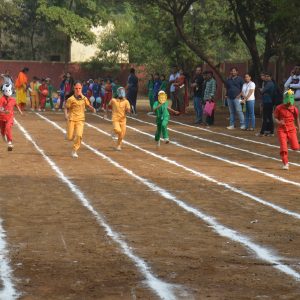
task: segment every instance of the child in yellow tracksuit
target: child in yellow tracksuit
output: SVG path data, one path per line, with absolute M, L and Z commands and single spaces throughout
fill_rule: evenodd
M 67 99 L 65 107 L 65 117 L 67 121 L 67 136 L 68 140 L 74 140 L 72 155 L 73 158 L 78 158 L 77 152 L 80 147 L 83 134 L 84 125 L 85 117 L 85 107 L 89 107 L 91 111 L 96 112 L 95 108 L 91 106 L 89 101 L 82 93 L 82 85 L 79 81 L 74 84 L 74 95 Z
M 125 98 L 126 96 L 125 88 L 122 87 L 118 88 L 117 93 L 118 98 L 113 98 L 109 103 L 106 109 L 106 118 L 107 116 L 108 107 L 112 107 L 112 119 L 114 132 L 118 137 L 117 146 L 116 150 L 120 151 L 122 142 L 125 136 L 126 130 L 126 113 L 128 113 L 131 111 L 131 107 L 129 101 Z

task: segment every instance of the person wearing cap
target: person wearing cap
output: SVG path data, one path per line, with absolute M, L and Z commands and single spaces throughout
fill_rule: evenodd
M 17 104 L 15 98 L 11 97 L 13 92 L 12 85 L 8 84 L 4 84 L 2 88 L 3 95 L 0 99 L 0 124 L 1 134 L 4 141 L 7 142 L 7 147 L 8 151 L 12 151 L 13 149 L 13 142 L 12 129 L 14 118 L 14 107 L 16 106 L 19 111 L 21 115 L 23 114 L 20 108 Z
M 294 96 L 294 92 L 290 88 L 284 95 L 283 104 L 277 106 L 274 113 L 274 119 L 276 124 L 278 124 L 277 133 L 280 145 L 280 154 L 283 164 L 283 170 L 289 170 L 288 157 L 288 148 L 287 143 L 289 143 L 292 150 L 299 150 L 299 143 L 297 137 L 297 131 L 300 128 L 299 115 L 298 109 L 294 106 L 295 100 Z M 294 126 L 296 121 L 297 126 L 298 127 Z
M 112 98 L 108 104 L 106 108 L 105 118 L 108 118 L 107 117 L 108 108 L 111 107 L 112 111 L 112 120 L 114 133 L 118 136 L 116 150 L 120 151 L 121 150 L 122 142 L 125 136 L 126 132 L 126 113 L 130 113 L 131 111 L 131 107 L 130 103 L 126 98 L 126 92 L 124 87 L 119 87 L 117 90 L 117 98 Z M 114 135 L 112 135 L 113 140 L 114 139 Z
M 85 120 L 85 107 L 87 107 L 96 114 L 96 109 L 90 105 L 90 101 L 82 94 L 82 85 L 79 81 L 74 84 L 74 95 L 73 95 L 67 99 L 64 110 L 65 114 L 65 118 L 67 121 L 67 140 L 74 141 L 72 154 L 71 154 L 73 158 L 78 158 L 77 152 L 80 147 L 83 135 L 84 124 Z
M 165 91 L 159 91 L 158 96 L 158 101 L 155 102 L 153 106 L 153 111 L 154 111 L 156 115 L 156 119 L 157 129 L 155 135 L 155 141 L 157 142 L 157 146 L 160 146 L 160 138 L 162 134 L 165 143 L 169 143 L 169 136 L 167 127 L 169 122 L 170 116 L 169 112 L 176 114 L 174 115 L 179 115 L 179 112 L 169 107 L 169 104 L 167 99 L 167 95 Z

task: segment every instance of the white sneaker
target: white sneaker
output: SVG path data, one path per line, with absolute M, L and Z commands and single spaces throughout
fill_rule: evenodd
M 160 141 L 161 140 L 157 141 L 157 147 L 160 147 Z
M 52 108 L 52 111 L 55 111 L 55 108 Z
M 232 125 L 225 127 L 229 130 L 234 130 L 236 128 Z
M 289 164 L 284 164 L 286 165 L 283 165 L 282 169 L 285 170 L 289 170 Z
M 167 144 L 171 141 L 168 139 L 166 139 L 164 140 L 165 144 Z
M 13 145 L 11 141 L 7 143 L 9 144 L 8 145 L 7 149 L 8 151 L 12 151 L 14 146 Z
M 116 133 L 112 133 L 111 135 L 111 139 L 112 137 L 113 141 L 117 141 L 118 139 L 116 135 L 114 134 Z
M 78 158 L 78 155 L 76 151 L 72 151 L 71 157 L 72 156 L 74 158 Z
M 122 150 L 120 145 L 119 144 L 116 148 L 117 151 L 121 151 Z
M 246 128 L 246 126 L 244 125 L 240 127 L 241 130 L 245 130 Z
M 57 110 L 60 112 L 63 110 L 61 109 Z

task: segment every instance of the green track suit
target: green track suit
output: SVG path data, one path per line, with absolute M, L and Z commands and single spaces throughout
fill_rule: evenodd
M 166 101 L 162 106 L 155 111 L 156 115 L 156 119 L 157 129 L 155 136 L 155 141 L 159 141 L 162 133 L 162 135 L 164 139 L 168 139 L 169 137 L 167 128 L 170 116 L 169 114 L 168 107 L 168 101 Z M 155 109 L 160 104 L 157 100 L 154 104 L 153 108 Z

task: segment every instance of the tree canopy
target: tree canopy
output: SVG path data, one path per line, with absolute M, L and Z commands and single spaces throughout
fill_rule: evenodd
M 72 38 L 87 45 L 95 42 L 95 36 L 89 29 L 100 24 L 109 24 L 98 45 L 99 52 L 95 60 L 114 64 L 124 60 L 124 56 L 129 58 L 130 63 L 134 63 L 147 65 L 148 70 L 157 70 L 164 73 L 171 65 L 179 65 L 187 70 L 205 61 L 221 79 L 225 78 L 219 64 L 225 60 L 242 61 L 248 60 L 251 64 L 253 73 L 257 78 L 262 69 L 267 69 L 272 58 L 283 65 L 288 61 L 295 61 L 300 55 L 299 37 L 298 30 L 300 21 L 298 15 L 300 8 L 300 1 L 276 0 L 258 0 L 254 1 L 242 0 L 155 0 L 144 1 L 136 0 L 18 0 L 12 1 L 0 0 L 0 34 L 11 33 L 1 40 L 1 49 L 2 57 L 12 58 L 17 57 L 24 58 L 29 56 L 33 59 L 38 59 L 40 54 L 50 48 L 57 47 L 57 51 L 64 51 L 67 62 L 68 58 L 68 47 Z

